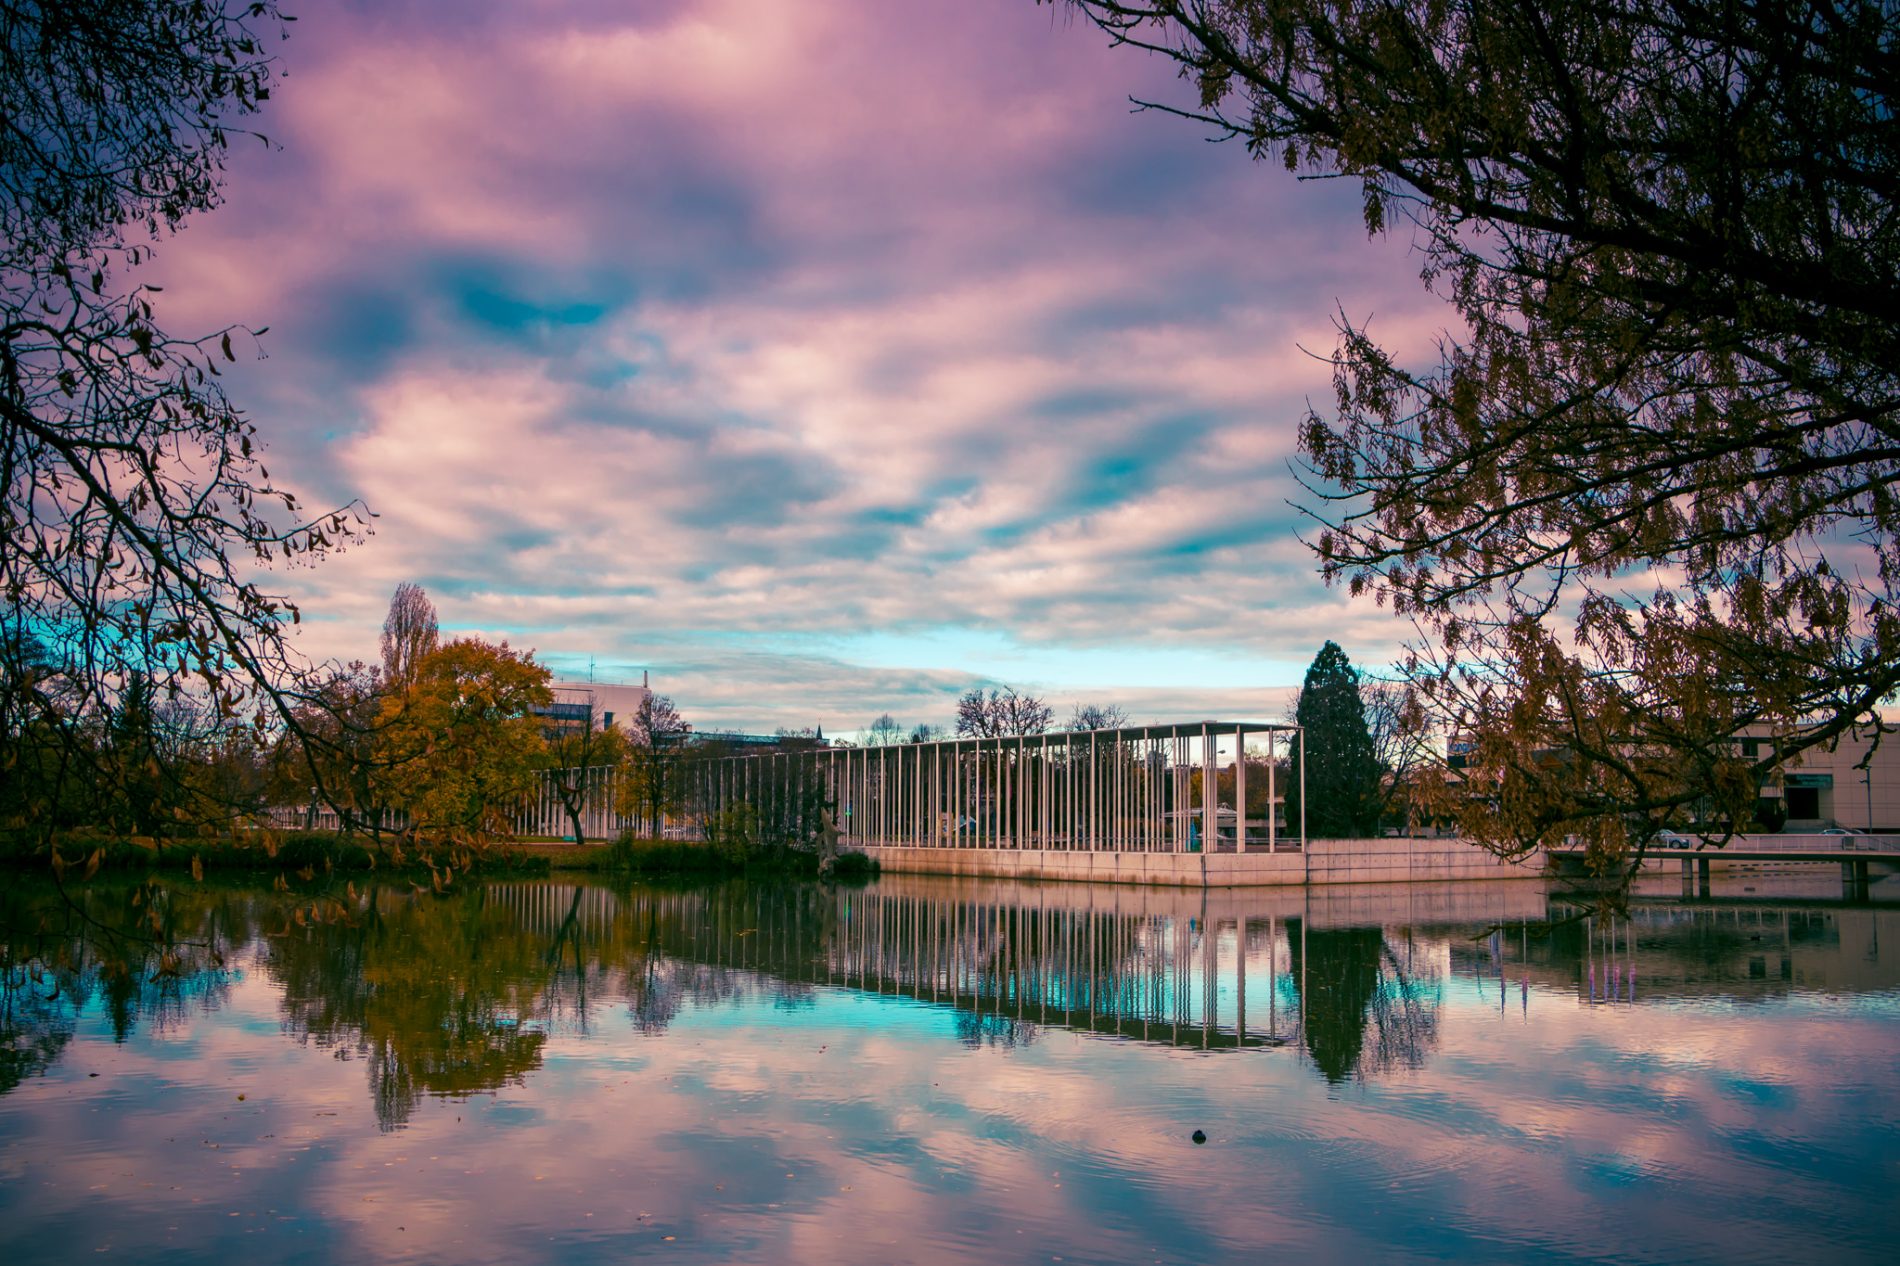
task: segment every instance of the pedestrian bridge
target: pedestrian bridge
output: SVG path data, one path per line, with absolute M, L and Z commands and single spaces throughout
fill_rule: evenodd
M 1737 834 L 1724 843 L 1706 842 L 1685 850 L 1651 847 L 1643 862 L 1645 871 L 1666 871 L 1673 864 L 1680 864 L 1684 895 L 1709 896 L 1711 867 L 1713 862 L 1786 863 L 1832 863 L 1841 866 L 1844 895 L 1851 899 L 1867 899 L 1869 883 L 1900 872 L 1900 835 L 1847 835 L 1816 833 Z M 1560 870 L 1582 869 L 1584 849 L 1557 847 L 1548 851 L 1552 864 Z

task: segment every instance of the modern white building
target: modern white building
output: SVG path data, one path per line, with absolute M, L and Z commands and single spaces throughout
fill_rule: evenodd
M 635 719 L 650 690 L 644 680 L 640 685 L 594 682 L 555 681 L 550 684 L 556 700 L 546 714 L 554 728 L 590 723 L 599 728 L 614 726 L 631 736 L 635 734 Z

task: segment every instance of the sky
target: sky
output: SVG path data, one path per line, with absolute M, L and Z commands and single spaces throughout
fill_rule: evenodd
M 1274 719 L 1325 639 L 1374 671 L 1395 659 L 1411 627 L 1321 581 L 1300 533 L 1295 431 L 1309 404 L 1329 406 L 1334 322 L 1343 311 L 1403 357 L 1427 352 L 1444 319 L 1403 233 L 1368 240 L 1354 183 L 1301 180 L 1182 119 L 1133 109 L 1130 96 L 1187 102 L 1172 67 L 1032 0 L 385 0 L 299 4 L 262 132 L 233 151 L 224 205 L 165 242 L 141 279 L 162 284 L 167 328 L 270 327 L 230 387 L 266 438 L 272 475 L 316 508 L 362 499 L 375 514 L 373 536 L 319 565 L 273 578 L 304 607 L 301 647 L 312 657 L 371 658 L 392 590 L 406 579 L 426 587 L 447 630 L 529 646 L 561 676 L 638 682 L 643 672 L 701 729 L 855 731 L 886 710 L 904 724 L 948 722 L 963 689 L 1004 684 L 1042 695 L 1063 715 L 1078 701 L 1120 704 L 1135 720 Z

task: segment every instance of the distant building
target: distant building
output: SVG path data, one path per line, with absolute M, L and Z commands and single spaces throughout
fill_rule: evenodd
M 636 735 L 636 720 L 642 704 L 650 692 L 648 686 L 593 682 L 557 681 L 550 683 L 555 700 L 549 708 L 535 710 L 547 720 L 543 728 L 552 734 L 590 722 L 601 730 L 613 725 L 630 736 Z
M 1772 775 L 1758 793 L 1756 820 L 1766 829 L 1799 832 L 1841 827 L 1859 831 L 1900 833 L 1900 733 L 1886 734 L 1874 749 L 1874 731 L 1871 726 L 1844 734 L 1831 751 L 1824 744 L 1789 757 L 1778 782 Z M 1732 740 L 1738 757 L 1753 762 L 1771 754 L 1775 740 L 1769 727 L 1752 727 Z M 1447 767 L 1454 771 L 1467 768 L 1476 744 L 1461 735 L 1447 743 Z M 1562 759 L 1562 749 L 1550 749 L 1537 754 L 1545 759 Z
M 733 731 L 695 731 L 687 737 L 687 742 L 697 746 L 720 745 L 736 749 L 779 749 L 784 742 L 779 736 L 744 733 Z
M 808 751 L 826 746 L 821 727 L 815 732 L 796 733 L 783 731 L 770 735 L 727 731 L 696 731 L 686 738 L 688 743 L 698 746 L 719 746 L 739 754 L 752 754 L 770 752 Z
M 1837 826 L 1866 831 L 1900 831 L 1900 732 L 1883 735 L 1876 749 L 1872 727 L 1843 734 L 1833 751 L 1817 746 L 1790 758 L 1778 787 L 1771 783 L 1761 791 L 1764 817 L 1778 817 L 1784 808 L 1787 831 Z M 1757 760 L 1769 753 L 1773 739 L 1765 730 L 1759 733 L 1746 732 L 1735 740 L 1740 757 Z

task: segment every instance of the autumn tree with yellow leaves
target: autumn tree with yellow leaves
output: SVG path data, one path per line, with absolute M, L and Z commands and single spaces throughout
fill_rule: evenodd
M 388 765 L 400 773 L 391 780 L 392 804 L 408 814 L 410 834 L 460 842 L 474 842 L 511 832 L 513 814 L 532 789 L 547 750 L 536 713 L 552 704 L 549 672 L 527 653 L 473 639 L 456 639 L 424 654 L 417 662 L 412 685 L 383 699 L 379 727 Z

